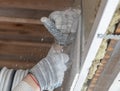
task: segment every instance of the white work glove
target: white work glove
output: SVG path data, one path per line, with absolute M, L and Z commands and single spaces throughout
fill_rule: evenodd
M 39 83 L 42 91 L 45 90 L 52 90 L 62 85 L 62 84 L 64 77 L 64 73 L 67 69 L 67 66 L 65 64 L 68 62 L 69 58 L 67 54 L 61 53 L 55 53 L 54 51 L 52 52 L 48 52 L 51 54 L 48 54 L 48 56 L 44 58 L 36 65 L 29 71 L 35 76 Z
M 50 14 L 49 18 L 43 17 L 41 20 L 50 33 L 55 37 L 57 43 L 61 45 L 65 45 L 64 46 L 72 43 L 72 42 L 75 38 L 76 33 L 78 26 L 79 18 L 80 14 L 80 10 L 76 9 L 67 9 L 69 10 L 61 11 L 56 11 Z

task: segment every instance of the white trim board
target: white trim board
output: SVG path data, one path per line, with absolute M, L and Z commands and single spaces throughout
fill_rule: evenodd
M 80 72 L 77 82 L 75 82 L 76 84 L 73 90 L 70 91 L 81 91 L 81 90 L 86 79 L 87 75 L 89 71 L 90 65 L 91 67 L 92 61 L 93 61 L 100 46 L 103 39 L 97 37 L 99 33 L 100 34 L 105 34 L 105 32 L 106 32 L 112 18 L 117 6 L 119 2 L 119 0 L 102 0 L 101 5 L 99 9 L 98 13 L 93 26 L 92 29 L 92 30 L 88 39 L 89 39 L 88 44 L 87 42 L 86 50 L 87 50 L 84 55 L 85 56 L 84 61 L 84 63 Z

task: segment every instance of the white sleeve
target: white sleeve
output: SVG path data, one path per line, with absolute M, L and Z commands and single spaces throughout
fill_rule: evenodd
M 27 83 L 25 81 L 21 81 L 12 91 L 36 91 L 32 88 L 34 87 L 32 87 Z

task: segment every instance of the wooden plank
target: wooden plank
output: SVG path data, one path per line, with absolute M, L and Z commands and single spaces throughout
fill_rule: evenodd
M 0 44 L 2 45 L 3 44 L 10 45 L 14 45 L 18 46 L 16 45 L 25 46 L 30 46 L 35 47 L 33 46 L 38 47 L 51 47 L 52 43 L 38 43 L 28 42 L 24 41 L 26 42 L 21 41 L 23 42 L 17 41 L 8 41 L 0 40 Z
M 21 8 L 33 9 L 48 10 L 59 10 L 67 8 L 72 6 L 72 5 L 74 1 L 75 0 L 0 0 L 0 7 L 6 7 Z
M 47 53 L 50 47 L 50 46 L 47 45 L 49 44 L 42 44 L 38 46 L 39 45 L 35 46 L 37 45 L 22 45 L 18 43 L 14 44 L 16 43 L 12 43 L 8 42 L 7 43 L 1 42 L 0 45 L 0 54 L 9 55 L 19 56 L 23 56 L 30 57 L 28 56 L 35 58 L 40 58 L 44 57 Z
M 34 19 L 40 19 L 40 18 L 45 16 L 46 17 L 50 16 L 48 15 L 53 11 L 47 10 L 41 10 L 29 9 L 15 8 L 5 8 L 7 7 L 4 8 L 0 7 L 0 16 L 13 17 L 17 18 L 21 18 Z
M 51 35 L 43 25 L 35 24 L 30 24 L 16 23 L 4 22 L 0 22 L 0 31 L 4 31 L 8 32 L 12 31 L 10 32 L 21 32 L 23 34 L 34 34 L 39 35 L 39 34 L 48 36 L 52 36 Z
M 47 31 L 45 27 L 41 25 L 25 24 L 8 23 L 1 23 L 0 21 L 0 39 L 3 40 L 9 41 L 13 42 L 12 41 L 30 42 L 37 43 L 35 42 L 40 43 L 53 43 L 54 41 L 53 36 Z
M 9 24 L 5 23 L 0 23 L 0 31 L 1 33 L 12 34 L 25 35 L 41 36 L 45 36 L 46 37 L 47 36 L 52 38 L 52 35 L 48 32 L 44 26 L 39 26 L 29 25 L 17 24 L 13 24 L 7 23 Z
M 109 43 L 107 50 L 107 51 L 104 57 L 101 61 L 101 64 L 98 68 L 94 76 L 90 82 L 90 84 L 87 91 L 93 91 L 96 86 L 96 84 L 98 81 L 98 79 L 100 79 L 102 73 L 106 66 L 106 64 L 109 64 L 109 61 L 111 57 L 111 55 L 118 41 L 116 40 L 110 40 Z M 119 34 L 120 32 L 120 23 L 117 27 L 117 28 L 114 33 L 115 34 Z M 107 78 L 108 78 L 108 77 L 107 76 Z M 104 79 L 103 80 L 104 82 Z M 97 90 L 96 89 L 96 91 L 97 91 Z
M 85 37 L 86 41 L 89 40 L 88 37 L 92 29 L 92 27 L 94 23 L 96 17 L 101 4 L 102 0 L 83 0 L 82 2 L 83 6 L 82 10 L 83 8 L 83 15 L 85 27 Z M 93 6 L 93 4 L 94 4 L 94 5 Z
M 5 33 L 1 32 L 3 33 L 0 32 L 0 40 L 12 42 L 13 41 L 26 42 L 39 43 L 53 43 L 53 39 L 50 38 L 52 37 L 47 37 L 45 36 L 46 37 L 42 36 L 36 36 L 28 35 L 24 35 L 20 34 L 22 35 L 18 34 L 9 34 Z
M 103 71 L 105 70 L 106 64 L 109 64 L 109 59 L 110 61 L 111 56 L 116 45 L 117 41 L 113 40 L 111 40 L 109 44 L 107 49 L 105 50 L 107 51 L 104 57 L 101 61 L 101 63 L 98 67 L 98 68 L 93 77 L 90 81 L 89 84 L 88 90 L 86 91 L 94 91 L 94 89 L 97 85 L 97 83 Z M 106 78 L 105 76 L 105 78 L 104 81 Z
M 24 69 L 29 68 L 31 67 L 44 57 L 46 56 L 50 48 L 51 44 L 43 44 L 45 43 L 40 44 L 40 43 L 38 44 L 34 43 L 18 42 L 10 42 L 0 41 L 0 67 L 7 66 L 9 68 L 13 68 L 17 69 L 21 68 Z
M 36 24 L 42 24 L 39 19 L 32 19 L 22 18 L 8 17 L 4 16 L 0 16 L 0 22 L 8 22 L 12 23 L 10 22 L 17 23 L 23 23 Z
M 116 46 L 114 50 L 113 54 L 112 54 L 110 59 L 109 62 L 104 69 L 104 70 L 101 75 L 100 78 L 99 78 L 97 83 L 94 89 L 94 91 L 108 91 L 109 88 L 116 77 L 120 70 L 120 41 L 119 41 Z
M 14 62 L 14 61 L 27 62 L 35 63 L 42 59 L 43 58 L 45 57 L 40 58 L 31 56 L 25 56 L 27 55 L 22 56 L 24 55 L 20 55 L 8 54 L 0 54 L 0 58 L 1 62 L 4 61 L 9 61 L 15 65 Z M 5 64 L 4 63 L 4 65 L 5 65 Z
M 35 64 L 40 60 L 46 56 L 49 50 L 51 45 L 45 44 L 41 43 L 43 44 L 38 44 L 36 45 L 35 43 L 27 44 L 23 42 L 19 43 L 20 42 L 10 42 L 0 41 L 0 67 L 7 66 L 9 68 L 13 68 L 17 69 L 21 68 L 24 69 L 29 68 L 33 66 Z
M 36 63 L 37 62 L 24 61 L 12 60 L 8 59 L 10 60 L 1 60 L 0 58 L 0 66 L 1 68 L 4 67 L 15 69 L 28 69 L 33 67 Z
M 51 46 L 52 42 L 53 44 L 53 38 L 51 34 L 47 31 L 43 25 L 33 24 L 28 24 L 14 23 L 4 22 L 0 22 L 0 67 L 7 66 L 9 68 L 21 68 L 23 69 L 32 67 L 34 64 L 47 55 L 48 51 Z
M 74 7 L 75 8 L 79 8 L 80 10 L 81 4 L 81 0 L 74 0 L 73 8 Z
M 23 9 L 9 8 L 0 8 L 0 21 L 5 22 L 3 21 L 8 22 L 22 23 L 37 24 L 42 24 L 40 21 L 41 17 L 45 17 L 43 16 L 47 17 L 49 16 L 49 14 L 53 11 L 39 10 L 27 9 Z

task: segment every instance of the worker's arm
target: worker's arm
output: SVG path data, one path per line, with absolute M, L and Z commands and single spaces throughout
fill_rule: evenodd
M 13 89 L 13 91 L 39 91 L 48 90 L 52 90 L 60 86 L 61 86 L 62 83 L 64 78 L 64 73 L 67 69 L 66 63 L 68 62 L 69 58 L 67 54 L 61 52 L 63 51 L 62 46 L 56 44 L 54 45 L 53 45 L 48 53 L 48 55 L 44 58 L 30 70 L 30 73 Z
M 37 80 L 35 78 L 32 74 L 28 74 L 23 80 L 24 81 L 22 81 L 12 90 L 15 91 L 40 91 L 40 86 L 39 86 L 36 84 Z M 32 75 L 33 78 L 31 78 Z M 34 80 L 33 81 L 33 79 L 34 79 Z M 35 83 L 35 81 L 36 81 L 36 82 Z
M 35 77 L 31 74 L 29 74 L 22 80 L 25 82 L 29 84 L 34 90 L 35 91 L 40 91 L 40 86 L 38 82 Z
M 68 55 L 61 53 L 61 49 L 60 51 L 58 51 L 59 47 L 57 50 L 52 47 L 47 57 L 43 59 L 29 71 L 31 72 L 33 78 L 32 79 L 30 75 L 27 75 L 27 77 L 12 91 L 37 91 L 42 90 L 40 91 L 47 90 L 52 90 L 58 87 L 62 84 L 64 76 L 64 72 L 65 72 L 67 68 L 66 64 L 69 59 Z M 51 23 L 50 25 L 49 21 L 43 20 L 43 22 L 51 34 L 55 37 L 56 41 L 56 43 L 61 45 L 65 46 L 69 44 L 75 39 L 75 35 L 78 22 L 78 18 L 80 14 L 79 10 L 71 9 L 70 9 L 63 11 L 59 11 L 53 12 L 50 16 L 48 20 L 50 19 Z M 39 87 L 37 84 L 35 83 L 39 83 Z M 55 28 L 54 26 L 55 23 Z M 17 90 L 20 89 L 22 90 Z M 53 27 L 52 25 L 53 23 Z M 29 90 L 26 90 L 27 89 Z
M 65 72 L 67 68 L 66 63 L 67 63 L 69 59 L 68 55 L 61 52 L 62 51 L 62 47 L 58 45 L 57 44 L 57 48 L 56 46 L 51 47 L 51 48 L 47 56 L 44 58 L 30 70 L 30 72 L 23 80 L 23 81 L 18 84 L 17 87 L 14 88 L 13 91 L 38 91 L 42 90 L 40 91 L 47 90 L 52 90 L 60 86 L 61 86 L 62 83 L 64 78 L 64 72 Z

